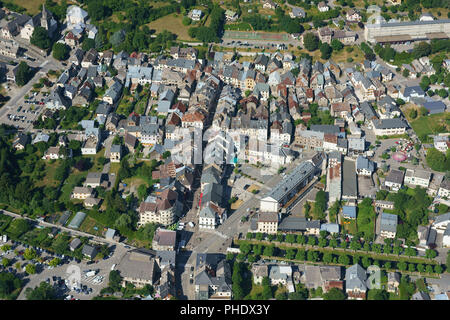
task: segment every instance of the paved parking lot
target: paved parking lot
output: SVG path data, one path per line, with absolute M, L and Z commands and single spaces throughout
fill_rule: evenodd
M 361 196 L 366 197 L 375 198 L 377 190 L 377 188 L 373 181 L 372 177 L 370 177 L 358 175 L 358 191 Z
M 66 262 L 59 266 L 52 268 L 45 264 L 41 264 L 35 261 L 27 261 L 20 255 L 16 255 L 14 250 L 23 251 L 26 249 L 22 244 L 12 245 L 12 250 L 7 254 L 3 254 L 1 258 L 7 258 L 11 260 L 11 267 L 7 271 L 16 273 L 21 278 L 27 282 L 17 300 L 25 300 L 25 290 L 29 287 L 33 288 L 39 285 L 41 282 L 46 281 L 53 285 L 61 296 L 71 295 L 74 299 L 89 300 L 98 295 L 102 289 L 108 285 L 108 279 L 112 265 L 118 264 L 125 253 L 128 250 L 122 246 L 112 247 L 113 251 L 111 257 L 102 260 L 98 260 L 94 263 L 88 265 L 86 260 L 78 263 L 74 260 L 63 259 Z M 80 284 L 93 290 L 88 294 L 71 290 L 64 285 L 64 280 L 69 278 L 71 270 L 75 270 L 80 273 L 81 280 Z M 14 266 L 18 261 L 23 268 L 24 264 L 32 263 L 36 264 L 37 273 L 33 275 L 28 275 L 23 270 L 16 270 Z M 54 258 L 56 255 L 36 250 L 42 258 Z M 84 273 L 91 270 L 99 270 L 95 275 L 88 276 Z

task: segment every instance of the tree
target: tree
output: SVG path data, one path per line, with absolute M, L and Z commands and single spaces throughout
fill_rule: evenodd
M 339 255 L 338 262 L 341 264 L 345 265 L 349 265 L 350 263 L 350 259 L 348 255 L 342 254 L 343 255 Z
M 267 246 L 264 248 L 263 255 L 266 256 L 273 256 L 274 252 L 274 246 Z
M 343 291 L 337 288 L 331 288 L 328 292 L 323 295 L 324 300 L 345 300 L 346 298 L 346 297 Z
M 424 56 L 427 56 L 431 54 L 431 45 L 425 42 L 421 42 L 415 46 L 413 50 L 413 55 L 416 59 L 420 58 Z
M 314 210 L 314 214 L 316 218 L 321 220 L 325 219 L 326 201 L 327 203 L 326 194 L 323 190 L 321 190 L 317 192 L 315 199 Z
M 331 46 L 326 43 L 322 43 L 320 46 L 321 58 L 326 60 L 330 58 L 333 50 Z
M 334 52 L 335 51 L 339 51 L 343 49 L 344 45 L 339 40 L 335 39 L 334 38 L 331 42 L 331 46 Z
M 439 264 L 438 264 L 434 266 L 434 272 L 440 274 L 443 272 L 443 267 Z
M 57 296 L 56 291 L 51 285 L 46 282 L 41 282 L 39 286 L 34 288 L 35 289 L 29 288 L 26 289 L 25 293 L 27 300 L 53 300 L 57 299 Z
M 306 257 L 306 255 L 305 250 L 300 249 L 299 248 L 295 257 L 296 260 L 304 261 Z
M 389 295 L 387 291 L 380 289 L 373 289 L 368 291 L 368 300 L 389 300 Z
M 37 258 L 37 254 L 35 250 L 31 248 L 26 248 L 24 252 L 23 257 L 27 260 L 32 260 L 36 258 Z
M 95 48 L 95 40 L 90 38 L 85 38 L 83 41 L 82 46 L 82 50 L 86 51 L 86 52 L 93 48 Z
M 431 249 L 427 249 L 425 253 L 426 258 L 430 259 L 434 259 L 437 255 L 437 252 L 435 250 Z
M 36 272 L 36 265 L 32 264 L 28 264 L 27 266 L 26 264 L 25 271 L 30 275 L 35 274 Z
M 410 71 L 408 69 L 404 69 L 402 73 L 403 77 L 407 78 L 410 74 Z
M 114 291 L 115 292 L 120 290 L 121 285 L 122 281 L 122 277 L 120 275 L 119 271 L 115 270 L 111 270 L 109 274 L 109 287 L 113 289 Z
M 439 151 L 435 148 L 429 148 L 426 155 L 426 161 L 428 165 L 433 170 L 443 172 L 447 170 L 449 170 L 449 166 L 450 162 L 448 158 L 443 153 Z
M 3 258 L 2 260 L 2 264 L 4 268 L 7 268 L 10 264 L 11 263 L 10 259 L 6 258 Z
M 410 117 L 413 119 L 415 119 L 417 116 L 417 110 L 415 109 L 411 109 L 409 113 Z
M 55 259 L 52 259 L 49 263 L 50 266 L 54 267 L 58 266 L 61 262 L 61 259 L 57 258 L 53 258 Z
M 288 298 L 288 296 L 286 292 L 281 292 L 279 293 L 275 296 L 276 300 L 287 300 Z
M 314 51 L 318 49 L 319 43 L 319 38 L 315 35 L 312 33 L 307 33 L 306 35 L 305 33 L 303 40 L 304 46 L 309 52 Z
M 32 72 L 30 68 L 26 62 L 21 61 L 18 66 L 18 68 L 16 74 L 16 84 L 19 86 L 24 86 L 32 77 Z
M 58 60 L 65 60 L 69 57 L 70 49 L 66 44 L 57 42 L 57 43 L 54 44 L 52 49 L 53 51 L 53 57 Z
M 38 27 L 35 27 L 31 37 L 30 39 L 30 43 L 40 48 L 41 49 L 46 50 L 50 48 L 51 44 L 51 40 L 48 35 L 48 33 L 46 29 L 40 26 L 36 26 Z

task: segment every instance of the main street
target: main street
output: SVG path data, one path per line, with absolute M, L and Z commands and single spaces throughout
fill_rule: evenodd
M 179 280 L 182 290 L 182 295 L 188 299 L 194 299 L 193 285 L 189 283 L 190 277 L 192 273 L 190 268 L 194 266 L 197 253 L 226 253 L 226 249 L 231 245 L 233 238 L 241 233 L 243 234 L 247 232 L 249 228 L 249 220 L 245 223 L 241 223 L 242 216 L 248 215 L 249 211 L 256 207 L 259 208 L 259 201 L 275 186 L 283 179 L 283 176 L 275 174 L 264 184 L 264 193 L 261 188 L 261 194 L 253 195 L 226 219 L 217 229 L 209 231 L 198 231 L 191 237 L 190 242 L 192 249 L 188 251 L 180 251 L 178 262 L 179 271 L 181 275 Z M 298 159 L 286 166 L 286 174 L 291 171 L 301 162 L 309 159 L 309 157 Z

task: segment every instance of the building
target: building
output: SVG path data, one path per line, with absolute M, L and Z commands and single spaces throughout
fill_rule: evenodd
M 380 235 L 383 237 L 388 238 L 395 238 L 398 220 L 398 219 L 397 215 L 385 213 L 383 212 L 381 215 L 380 231 Z
M 362 156 L 358 156 L 356 163 L 356 170 L 358 175 L 369 176 L 371 176 L 375 169 L 375 163 L 366 158 Z
M 88 13 L 84 10 L 77 6 L 73 5 L 72 5 L 67 8 L 66 16 L 66 20 L 68 25 L 77 25 L 86 23 L 87 17 L 88 17 Z
M 408 185 L 419 186 L 424 188 L 428 188 L 429 185 L 431 180 L 432 173 L 423 170 L 417 169 L 418 170 L 407 169 L 406 172 L 404 179 L 404 183 Z
M 309 183 L 315 175 L 317 169 L 311 161 L 305 161 L 300 164 L 277 185 L 260 201 L 260 210 L 263 212 L 277 212 L 293 197 Z
M 359 265 L 360 264 L 356 264 L 346 269 L 345 282 L 346 292 L 348 296 L 348 299 L 365 300 L 366 296 L 367 288 L 366 282 L 367 278 L 366 270 Z
M 176 242 L 176 231 L 169 230 L 161 228 L 158 228 L 155 232 L 152 242 L 152 249 L 157 250 L 165 250 L 170 251 L 175 250 Z
M 320 220 L 306 220 L 306 218 L 300 217 L 291 216 L 287 216 L 279 223 L 278 228 L 279 231 L 290 233 L 300 233 L 312 235 L 319 235 L 320 231 Z
M 232 284 L 231 277 L 231 269 L 229 264 L 222 255 L 216 254 L 197 253 L 195 268 L 194 284 L 195 300 L 230 300 L 232 296 L 232 292 L 231 288 Z
M 89 187 L 83 187 L 75 186 L 72 193 L 72 198 L 75 199 L 85 200 L 86 199 L 94 196 L 94 190 Z
M 261 284 L 264 277 L 268 277 L 269 273 L 269 266 L 265 264 L 253 264 L 252 266 L 253 282 L 256 284 Z
M 146 201 L 141 203 L 139 209 L 139 217 L 138 226 L 144 225 L 147 223 L 158 223 L 167 226 L 173 224 L 180 215 L 183 207 L 183 203 L 178 200 L 178 193 L 170 189 L 166 189 L 159 194 L 154 196 L 149 196 Z
M 450 223 L 450 212 L 447 212 L 447 213 L 440 215 L 436 217 L 434 222 L 433 222 L 432 226 L 437 232 L 441 234 L 445 232 L 446 231 L 448 226 Z
M 373 127 L 375 135 L 379 136 L 390 135 L 396 135 L 403 134 L 405 133 L 408 126 L 404 120 L 400 118 L 394 118 L 392 119 L 382 119 L 372 120 Z
M 357 22 L 361 21 L 362 18 L 360 14 L 357 10 L 353 9 L 351 9 L 347 11 L 346 16 L 346 20 L 350 22 Z
M 357 207 L 355 206 L 343 206 L 342 213 L 344 218 L 347 219 L 356 219 L 357 211 Z
M 397 191 L 402 187 L 403 183 L 404 176 L 404 172 L 400 170 L 392 169 L 389 173 L 385 180 L 385 186 L 391 190 L 393 191 Z
M 283 286 L 287 287 L 288 291 L 291 292 L 295 292 L 294 286 L 292 278 L 292 266 L 276 265 L 274 266 L 270 266 L 269 271 L 269 277 L 271 285 L 276 286 L 282 285 Z
M 136 288 L 141 288 L 148 284 L 153 286 L 156 281 L 156 275 L 158 271 L 158 266 L 156 262 L 154 251 L 143 249 L 134 249 L 136 250 L 129 251 L 123 256 L 117 266 L 117 270 L 119 271 L 122 278 L 122 286 L 125 287 L 129 283 L 133 284 Z
M 17 42 L 13 40 L 5 39 L 0 39 L 0 55 L 12 58 L 16 58 L 18 57 L 18 53 L 20 48 Z
M 401 43 L 415 41 L 421 41 L 435 39 L 444 39 L 450 37 L 450 19 L 444 20 L 395 22 L 387 22 L 379 20 L 372 24 L 365 24 L 364 34 L 366 41 L 373 43 L 379 43 L 383 44 L 392 43 Z
M 318 10 L 321 12 L 324 12 L 329 11 L 330 8 L 325 2 L 321 1 L 323 2 L 319 2 L 318 6 Z
M 190 12 L 190 18 L 194 21 L 200 21 L 203 13 L 202 11 L 198 9 L 195 9 Z
M 450 179 L 443 179 L 443 180 L 440 185 L 438 192 L 438 195 L 443 198 L 445 199 L 450 198 Z
M 51 12 L 46 9 L 44 4 L 41 12 L 34 16 L 28 20 L 20 31 L 21 38 L 28 40 L 30 39 L 36 27 L 41 27 L 47 30 L 48 36 L 52 38 L 58 26 L 57 22 L 53 16 Z
M 278 213 L 274 212 L 261 212 L 258 214 L 257 227 L 257 232 L 269 234 L 276 234 L 278 229 Z
M 342 290 L 344 285 L 342 277 L 342 268 L 339 266 L 327 266 L 305 265 L 304 271 L 300 279 L 301 282 L 304 283 L 307 289 L 315 289 L 322 288 L 322 291 L 326 293 L 332 288 L 335 287 Z
M 82 249 L 82 252 L 83 256 L 88 258 L 92 260 L 93 259 L 94 259 L 98 252 L 97 247 L 92 245 L 86 244 L 85 244 Z
M 74 251 L 82 244 L 80 239 L 78 238 L 74 238 L 70 243 L 69 245 L 70 251 Z
M 122 149 L 121 145 L 117 145 L 113 144 L 110 149 L 110 160 L 112 163 L 116 163 L 120 162 L 122 153 Z
M 398 288 L 400 284 L 400 274 L 396 272 L 389 272 L 388 274 L 387 291 L 390 292 L 397 294 L 398 292 Z

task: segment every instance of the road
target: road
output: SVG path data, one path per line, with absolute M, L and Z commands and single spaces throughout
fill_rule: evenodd
M 0 211 L 6 215 L 10 216 L 14 218 L 19 218 L 26 219 L 35 223 L 39 224 L 40 226 L 47 227 L 54 227 L 66 232 L 74 236 L 80 236 L 87 237 L 94 241 L 111 245 L 123 246 L 127 245 L 126 244 L 112 240 L 107 239 L 100 237 L 87 233 L 81 231 L 75 230 L 62 226 L 46 222 L 39 221 L 26 217 L 22 217 L 21 215 L 11 212 L 4 210 Z M 131 246 L 127 246 L 133 249 L 135 248 Z
M 196 253 L 226 253 L 226 249 L 231 245 L 233 238 L 240 233 L 244 234 L 248 231 L 250 222 L 241 223 L 241 218 L 248 213 L 247 209 L 251 209 L 259 206 L 260 199 L 282 180 L 283 176 L 274 174 L 269 180 L 265 181 L 264 187 L 265 193 L 262 189 L 260 194 L 253 195 L 246 201 L 223 222 L 217 229 L 209 231 L 196 231 L 190 240 L 189 245 L 190 250 L 186 252 L 182 252 L 180 258 L 177 257 L 179 265 L 180 283 L 182 288 L 183 296 L 190 300 L 195 298 L 193 288 L 189 283 L 190 273 L 191 275 L 190 267 L 195 265 Z M 286 173 L 291 172 L 300 162 L 308 159 L 297 159 L 295 161 L 286 166 Z

